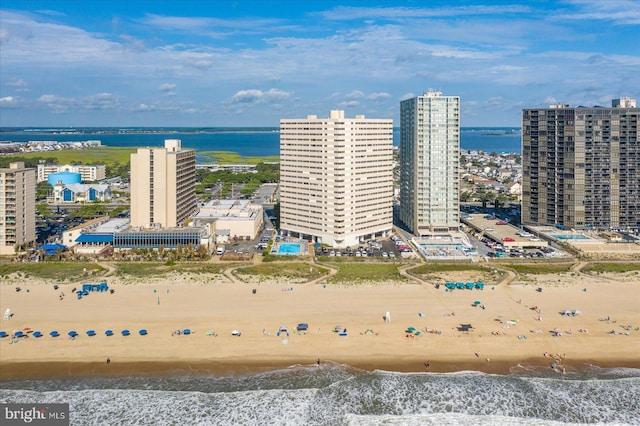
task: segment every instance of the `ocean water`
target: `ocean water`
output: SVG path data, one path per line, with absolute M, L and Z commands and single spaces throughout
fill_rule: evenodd
M 183 147 L 203 151 L 232 151 L 244 156 L 279 156 L 279 133 L 277 128 L 229 128 L 195 129 L 128 129 L 120 131 L 116 129 L 57 129 L 31 129 L 1 128 L 0 133 L 0 141 L 26 142 L 31 141 L 53 141 L 64 142 L 94 140 L 100 140 L 103 145 L 116 147 L 163 146 L 165 139 L 181 139 Z M 462 149 L 480 150 L 490 153 L 521 152 L 521 137 L 518 128 L 461 128 L 461 145 Z M 394 131 L 394 145 L 399 145 L 400 137 L 397 127 Z
M 333 363 L 325 363 L 319 366 L 297 366 L 268 372 L 231 376 L 191 375 L 180 372 L 157 377 L 77 378 L 31 381 L 12 381 L 0 383 L 0 402 L 41 403 L 69 402 L 72 425 L 397 425 L 640 425 L 640 369 L 602 369 L 593 367 L 587 371 L 560 376 L 546 370 L 518 367 L 507 375 L 494 375 L 475 372 L 441 373 L 399 373 L 380 371 L 368 372 Z

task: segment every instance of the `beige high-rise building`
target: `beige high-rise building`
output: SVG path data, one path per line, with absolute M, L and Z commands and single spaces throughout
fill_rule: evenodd
M 369 238 L 388 235 L 392 229 L 393 165 L 393 125 L 391 119 L 366 119 L 361 115 L 351 118 L 344 118 L 344 111 L 333 110 L 328 118 L 318 118 L 313 114 L 304 119 L 281 119 L 280 124 L 280 225 L 282 232 L 341 248 L 356 245 Z
M 26 168 L 23 162 L 10 163 L 10 168 L 0 168 L 0 255 L 10 255 L 16 253 L 16 247 L 22 248 L 36 241 L 36 170 L 32 168 Z
M 137 153 L 131 154 L 131 226 L 147 228 L 152 227 L 160 227 L 164 228 L 182 225 L 187 218 L 194 213 L 197 207 L 195 193 L 195 150 L 182 150 L 180 139 L 165 140 L 165 148 L 138 148 Z
M 460 147 L 460 98 L 456 96 L 443 96 L 441 92 L 430 91 L 421 96 L 401 101 L 400 180 L 400 218 L 409 228 L 414 235 L 421 236 L 453 232 L 459 230 L 459 169 Z

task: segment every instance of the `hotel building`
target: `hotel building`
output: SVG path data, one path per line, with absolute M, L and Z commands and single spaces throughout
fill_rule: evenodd
M 197 207 L 195 192 L 195 151 L 181 149 L 181 141 L 175 139 L 165 140 L 165 148 L 138 148 L 137 153 L 131 154 L 131 226 L 146 228 L 167 228 L 181 226 L 187 218 L 195 212 Z
M 18 245 L 23 247 L 36 241 L 36 171 L 32 168 L 26 168 L 23 162 L 10 163 L 9 168 L 0 168 L 0 255 L 11 255 L 16 253 L 15 249 Z
M 37 169 L 37 181 L 40 182 L 47 181 L 49 175 L 62 172 L 67 172 L 80 173 L 82 182 L 92 182 L 105 179 L 106 175 L 106 165 L 64 165 L 38 164 Z
M 415 236 L 424 236 L 451 233 L 459 230 L 459 168 L 460 146 L 460 100 L 458 96 L 443 96 L 441 92 L 430 91 L 420 96 L 402 101 L 400 107 L 400 219 Z
M 552 105 L 548 108 L 524 109 L 522 115 L 523 192 L 522 223 L 526 225 L 549 225 L 561 228 L 591 228 L 598 229 L 621 228 L 640 228 L 640 146 L 638 142 L 638 119 L 640 111 L 632 97 L 612 100 L 612 107 L 571 107 L 567 105 Z
M 393 163 L 393 131 L 391 119 L 366 119 L 361 115 L 345 119 L 343 110 L 332 110 L 328 118 L 318 118 L 313 114 L 304 119 L 281 119 L 280 124 L 280 226 L 283 233 L 301 237 L 340 248 L 356 245 L 367 239 L 388 235 L 392 229 Z

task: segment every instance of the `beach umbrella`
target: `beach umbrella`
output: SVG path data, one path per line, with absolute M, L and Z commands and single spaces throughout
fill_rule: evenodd
M 0 331 L 0 338 L 3 338 L 8 336 L 9 334 L 5 331 Z
M 74 338 L 78 336 L 78 333 L 77 332 L 72 330 L 73 331 L 69 331 L 68 334 L 70 337 Z
M 147 330 L 145 329 L 141 329 L 140 331 L 139 329 L 139 334 L 143 336 L 148 334 Z
M 122 336 L 128 336 L 130 335 L 130 331 L 126 329 L 125 329 L 121 331 Z
M 37 338 L 42 337 L 42 333 L 40 331 L 36 331 L 34 332 L 33 333 L 33 337 Z
M 51 337 L 57 337 L 59 336 L 59 332 L 55 330 L 53 331 L 51 331 L 50 334 Z
M 106 330 L 105 333 L 106 336 L 111 336 L 113 335 L 113 331 L 109 329 L 110 330 Z
M 476 305 L 476 306 L 481 304 L 481 301 L 476 300 L 475 302 L 474 300 L 474 305 Z
M 95 336 L 96 334 L 95 330 L 88 330 L 86 333 L 87 335 L 91 337 L 91 336 Z

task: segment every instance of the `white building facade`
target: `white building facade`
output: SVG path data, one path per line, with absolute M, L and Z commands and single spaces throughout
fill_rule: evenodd
M 441 92 L 429 91 L 420 96 L 402 101 L 400 115 L 401 119 L 400 130 L 400 219 L 417 236 L 441 234 L 459 230 L 459 169 L 460 147 L 460 100 L 458 96 L 443 96 Z
M 391 119 L 367 119 L 361 115 L 345 119 L 343 110 L 333 110 L 328 118 L 319 118 L 313 114 L 304 119 L 281 119 L 280 125 L 280 225 L 282 233 L 303 238 L 337 247 L 356 246 L 366 239 L 389 235 L 392 229 L 393 171 L 393 124 Z

